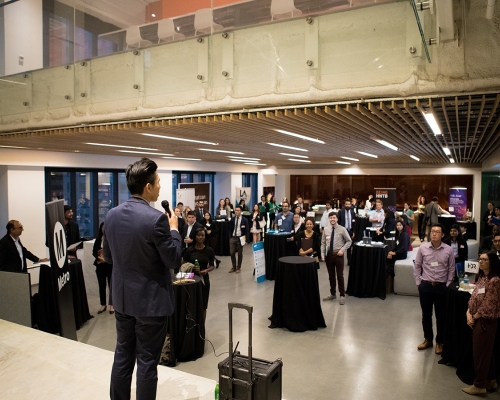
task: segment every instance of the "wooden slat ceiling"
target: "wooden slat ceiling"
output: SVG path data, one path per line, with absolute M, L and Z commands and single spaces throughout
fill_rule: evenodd
M 202 151 L 201 148 L 242 152 L 242 157 L 257 158 L 268 167 L 291 168 L 337 164 L 336 161 L 346 161 L 342 156 L 360 159 L 351 164 L 389 165 L 450 164 L 449 157 L 444 154 L 443 147 L 448 147 L 455 162 L 472 165 L 479 164 L 500 145 L 500 93 L 443 97 L 353 102 L 333 105 L 291 106 L 287 108 L 220 113 L 216 115 L 156 119 L 33 131 L 4 133 L 0 135 L 0 146 L 63 152 L 76 152 L 109 155 L 126 155 L 119 152 L 120 148 L 89 145 L 89 142 L 133 147 L 152 148 L 151 153 L 165 153 L 184 158 L 197 158 L 204 162 L 233 162 L 227 157 L 231 154 Z M 435 137 L 422 114 L 430 111 L 435 114 L 443 134 Z M 144 133 L 218 143 L 209 145 L 145 136 Z M 320 144 L 279 133 L 275 129 L 280 129 L 324 141 Z M 280 152 L 308 156 L 309 164 L 294 162 Z M 271 146 L 270 142 L 309 150 L 303 152 Z M 384 140 L 398 147 L 398 152 L 377 143 L 376 139 Z M 378 159 L 361 155 L 356 151 L 362 151 L 376 155 Z M 419 162 L 408 156 L 418 156 Z

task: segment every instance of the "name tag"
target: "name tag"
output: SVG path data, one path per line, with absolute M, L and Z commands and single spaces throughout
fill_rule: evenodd
M 206 224 L 206 227 L 210 227 L 210 224 Z
M 354 217 L 352 220 L 353 224 L 355 221 Z
M 460 245 L 460 248 L 464 248 L 464 245 Z
M 278 220 L 278 226 L 281 226 L 283 221 L 284 220 L 279 219 L 281 220 Z
M 326 236 L 326 240 L 329 241 L 330 241 L 331 237 L 332 236 Z
M 240 227 L 241 229 L 245 228 L 245 225 L 241 225 Z
M 485 294 L 485 288 L 481 288 L 479 289 L 478 290 L 478 294 Z
M 399 245 L 399 240 L 397 240 L 396 243 L 396 245 Z
M 431 266 L 433 267 L 437 267 L 438 266 L 438 262 L 436 260 L 435 262 L 431 262 Z

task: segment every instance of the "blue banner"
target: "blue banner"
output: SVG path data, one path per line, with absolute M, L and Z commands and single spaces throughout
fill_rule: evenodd
M 265 281 L 266 277 L 265 270 L 265 264 L 264 243 L 262 242 L 252 243 L 253 254 L 254 258 L 255 277 L 255 281 L 259 283 Z
M 467 210 L 467 188 L 449 188 L 449 207 L 448 211 L 453 215 L 455 215 L 457 220 L 463 219 L 466 214 Z

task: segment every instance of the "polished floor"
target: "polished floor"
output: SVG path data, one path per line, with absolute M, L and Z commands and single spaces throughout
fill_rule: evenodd
M 362 299 L 348 296 L 343 307 L 337 301 L 321 302 L 327 328 L 301 333 L 292 333 L 285 329 L 268 329 L 271 312 L 274 282 L 268 281 L 257 284 L 253 279 L 251 246 L 245 246 L 242 274 L 229 274 L 230 257 L 220 257 L 222 261 L 221 267 L 210 274 L 211 291 L 206 324 L 206 338 L 212 342 L 215 348 L 215 355 L 210 344 L 206 344 L 204 356 L 196 361 L 178 364 L 176 369 L 214 380 L 218 379 L 217 363 L 225 358 L 228 350 L 228 302 L 240 302 L 254 306 L 253 325 L 253 356 L 268 360 L 283 359 L 283 398 L 290 400 L 315 399 L 452 399 L 469 398 L 460 389 L 465 386 L 457 377 L 455 368 L 437 364 L 439 358 L 433 350 L 417 351 L 417 345 L 423 341 L 419 301 L 418 297 L 388 295 L 385 301 L 376 298 Z M 89 298 L 89 304 L 95 317 L 78 331 L 78 341 L 113 351 L 115 342 L 114 317 L 108 313 L 97 315 L 99 303 L 97 298 Z M 240 340 L 239 349 L 245 355 L 248 346 L 247 316 L 245 311 L 237 309 L 234 313 L 234 338 Z M 320 292 L 322 297 L 329 294 L 328 275 L 324 262 L 319 271 Z M 500 398 L 500 394 L 488 394 L 489 397 Z M 345 269 L 346 283 L 349 270 L 347 265 Z

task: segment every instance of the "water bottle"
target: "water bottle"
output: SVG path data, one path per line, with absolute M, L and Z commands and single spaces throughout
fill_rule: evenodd
M 198 261 L 196 258 L 194 265 L 194 272 L 197 274 L 201 273 L 200 272 L 200 266 Z
M 214 398 L 215 400 L 219 400 L 219 381 L 217 381 L 216 384 L 214 394 Z
M 465 290 L 469 290 L 469 279 L 467 274 L 465 274 L 463 281 L 464 288 Z

